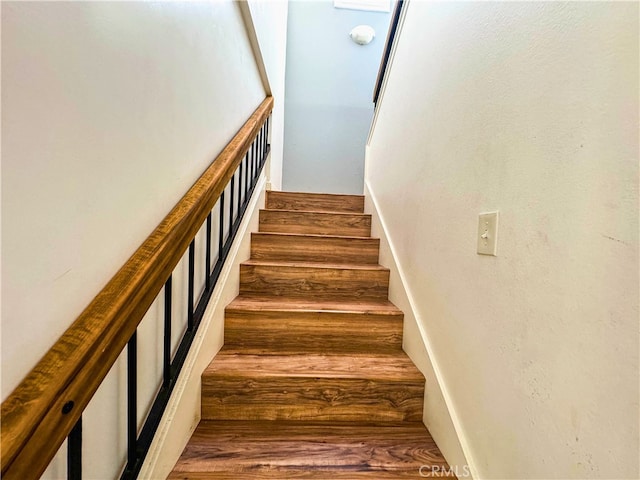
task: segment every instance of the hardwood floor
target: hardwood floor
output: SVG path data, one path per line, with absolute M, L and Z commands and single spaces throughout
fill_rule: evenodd
M 169 478 L 199 480 L 230 479 L 398 479 L 448 475 L 448 465 L 422 422 L 425 379 L 402 350 L 402 313 L 388 299 L 389 270 L 378 265 L 379 240 L 370 238 L 370 217 L 363 214 L 363 197 L 355 196 L 267 192 L 266 209 L 260 212 L 260 232 L 252 234 L 251 258 L 241 265 L 239 295 L 225 310 L 225 345 L 202 375 L 202 420 Z

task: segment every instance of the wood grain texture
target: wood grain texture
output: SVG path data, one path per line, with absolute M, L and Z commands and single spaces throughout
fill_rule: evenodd
M 2 404 L 1 417 L 2 478 L 22 480 L 39 477 L 55 454 L 124 347 L 166 280 L 209 213 L 272 109 L 274 99 L 267 97 L 231 141 L 174 208 L 19 385 Z M 62 406 L 73 401 L 74 408 L 67 414 L 62 414 Z
M 260 311 L 278 311 L 295 313 L 299 311 L 312 312 L 320 312 L 333 311 L 345 313 L 357 316 L 370 313 L 378 315 L 402 315 L 401 311 L 392 303 L 385 299 L 323 299 L 313 298 L 309 299 L 299 298 L 288 298 L 268 296 L 255 296 L 238 296 L 227 306 L 227 310 L 236 309 Z
M 297 210 L 321 212 L 341 212 L 364 213 L 364 195 L 358 195 L 331 194 L 319 193 L 285 192 L 277 191 L 268 191 L 266 197 L 266 209 Z
M 287 420 L 353 422 L 378 422 L 421 421 L 424 390 L 424 378 L 406 355 L 385 356 L 379 355 L 243 355 L 229 354 L 222 351 L 205 371 L 202 378 L 202 418 L 210 420 Z
M 168 480 L 240 480 L 285 480 L 303 479 L 326 480 L 360 480 L 364 479 L 375 480 L 394 480 L 426 478 L 456 478 L 453 472 L 430 471 L 427 465 L 418 467 L 418 473 L 423 466 L 423 474 L 417 473 L 415 468 L 404 470 L 399 469 L 386 471 L 371 469 L 364 470 L 365 466 L 355 467 L 336 467 L 320 470 L 312 466 L 308 467 L 303 465 L 294 467 L 275 467 L 271 465 L 264 465 L 260 464 L 250 470 L 239 472 L 235 471 L 173 472 L 168 476 Z M 361 468 L 361 470 L 354 469 Z
M 229 353 L 224 347 L 203 373 L 203 380 L 207 381 L 214 376 L 245 376 L 258 374 L 268 376 L 272 378 L 288 377 L 317 379 L 321 378 L 362 379 L 374 381 L 383 381 L 413 383 L 419 384 L 422 388 L 425 381 L 423 375 L 404 352 L 393 355 L 385 355 L 374 353 L 359 355 L 337 355 L 315 354 L 281 355 L 257 355 Z
M 401 421 L 420 422 L 422 417 L 423 388 L 414 384 L 402 385 L 388 381 L 376 381 L 359 379 L 276 377 L 260 376 L 256 378 L 223 376 L 210 378 L 203 386 L 202 419 L 233 420 L 279 420 L 357 422 L 396 422 Z
M 382 480 L 387 479 L 420 478 L 420 466 L 427 465 L 434 468 L 421 469 L 424 474 L 434 473 L 433 477 L 442 476 L 449 471 L 448 465 L 425 427 L 419 423 L 383 426 L 375 425 L 309 424 L 297 422 L 226 422 L 202 421 L 168 479 L 208 480 L 213 479 L 287 479 L 299 478 L 348 480 L 365 478 Z
M 370 238 L 370 217 L 343 212 L 346 208 L 361 211 L 360 203 L 349 206 L 342 197 L 268 192 L 267 207 L 281 210 L 261 210 L 260 232 L 252 235 L 251 259 L 240 265 L 240 295 L 225 309 L 225 345 L 202 375 L 202 421 L 169 478 L 200 480 L 229 479 L 392 479 L 454 476 L 422 423 L 425 378 L 402 350 L 402 312 L 387 299 L 389 271 L 378 264 L 379 241 Z
M 293 262 L 283 263 L 250 260 L 240 265 L 240 294 L 261 296 L 268 295 L 288 297 L 321 298 L 368 299 L 386 299 L 388 295 L 389 270 L 378 265 L 363 265 L 359 264 L 345 265 L 331 265 Z
M 338 264 L 342 263 L 351 264 L 359 263 L 368 264 L 378 264 L 380 239 L 365 237 L 352 237 L 271 233 L 253 233 L 251 240 L 251 259 L 278 261 L 324 262 Z
M 393 315 L 366 313 L 356 314 L 352 312 L 291 310 L 287 311 L 274 309 L 266 310 L 227 308 L 225 318 L 225 348 L 232 349 L 240 352 L 268 354 L 272 352 L 285 353 L 353 353 L 373 351 L 383 353 L 400 352 L 402 347 L 402 337 L 403 317 L 401 313 Z
M 371 232 L 371 216 L 367 214 L 321 212 L 312 212 L 281 210 L 259 210 L 259 232 L 288 233 L 345 236 L 352 236 L 369 237 Z

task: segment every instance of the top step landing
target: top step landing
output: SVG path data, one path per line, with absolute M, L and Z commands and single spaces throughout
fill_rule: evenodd
M 364 195 L 329 194 L 311 193 L 291 192 L 267 191 L 266 200 L 266 209 L 311 211 L 322 212 L 360 213 L 364 213 Z

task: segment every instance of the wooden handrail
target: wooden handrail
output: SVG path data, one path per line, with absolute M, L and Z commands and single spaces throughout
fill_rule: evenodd
M 77 421 L 88 403 L 111 368 L 215 204 L 273 108 L 273 98 L 268 96 L 214 161 L 152 233 L 3 403 L 1 409 L 1 471 L 3 480 L 38 478 L 42 474 Z

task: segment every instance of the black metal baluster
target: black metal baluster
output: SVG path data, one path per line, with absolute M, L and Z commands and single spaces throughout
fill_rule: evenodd
M 267 143 L 266 122 L 266 120 L 262 128 L 263 135 L 262 140 L 261 151 L 262 149 L 262 163 L 263 167 L 266 162 L 267 152 L 266 143 L 267 145 Z
M 187 323 L 187 330 L 190 331 L 193 329 L 194 323 L 193 319 L 194 305 L 194 281 L 195 259 L 195 239 L 190 242 L 189 248 L 189 254 L 188 277 L 188 300 Z
M 265 158 L 266 158 L 268 151 L 268 118 L 267 118 L 263 127 L 265 131 L 264 140 L 264 154 Z
M 264 151 L 265 153 L 264 142 L 265 137 L 264 132 L 264 123 L 260 130 L 260 166 L 264 165 L 265 158 Z
M 267 140 L 266 121 L 263 127 L 264 134 L 263 139 L 263 158 L 264 156 L 263 165 L 265 161 L 266 163 L 267 151 Z
M 211 289 L 211 277 L 210 273 L 211 265 L 211 225 L 212 217 L 211 212 L 207 215 L 206 226 L 206 256 L 205 260 L 206 264 L 205 273 L 205 287 L 207 291 Z
M 256 184 L 258 179 L 261 163 L 261 151 L 260 147 L 259 138 L 257 135 L 254 141 L 256 144 L 257 157 L 256 162 L 256 172 L 255 170 Z
M 253 142 L 254 146 L 254 158 L 253 179 L 253 183 L 255 186 L 257 179 L 257 174 L 259 159 L 259 153 L 258 149 L 257 138 L 255 138 Z
M 242 186 L 242 170 L 243 164 L 242 160 L 241 160 L 238 172 L 238 194 L 237 205 L 238 215 L 240 215 L 241 210 L 243 193 Z
M 137 452 L 136 454 L 137 446 L 137 331 L 135 331 L 128 342 L 127 349 L 127 410 L 128 454 L 128 468 L 134 468 L 136 462 Z
M 245 172 L 245 180 L 244 185 L 245 189 L 244 196 L 244 203 L 246 204 L 248 201 L 249 181 L 248 182 L 249 172 L 249 152 L 248 150 L 243 161 L 246 163 Z
M 267 148 L 269 145 L 269 138 L 270 124 L 270 120 L 271 116 L 268 116 L 266 120 L 266 133 L 267 138 L 266 142 Z
M 232 235 L 233 226 L 234 222 L 234 202 L 235 180 L 235 174 L 231 177 L 230 184 L 230 195 L 229 208 L 230 206 L 229 215 L 229 239 Z
M 252 158 L 251 179 L 251 183 L 252 189 L 255 184 L 255 172 L 257 156 L 257 152 L 255 146 L 255 138 L 252 144 Z
M 253 182 L 254 162 L 254 156 L 255 158 L 254 151 L 254 145 L 252 142 L 250 149 L 250 156 L 249 160 L 250 166 L 250 171 L 249 176 L 251 188 L 253 186 Z
M 240 214 L 241 210 L 241 209 L 243 197 L 242 179 L 243 173 L 243 162 L 241 159 L 238 169 L 238 190 L 237 209 Z
M 255 156 L 254 165 L 254 169 L 253 173 L 254 181 L 254 185 L 257 181 L 257 174 L 259 166 L 259 151 L 258 146 L 257 137 L 253 140 L 254 146 Z
M 171 374 L 171 334 L 172 302 L 172 278 L 171 274 L 165 283 L 164 297 L 164 316 L 163 361 L 163 387 L 168 387 L 172 381 Z
M 220 206 L 219 213 L 219 238 L 218 263 L 223 257 L 224 235 L 224 199 L 225 193 L 224 190 L 221 194 L 219 202 Z
M 265 124 L 265 154 L 268 150 L 269 144 L 269 117 L 267 117 Z
M 261 145 L 261 140 L 260 131 L 259 131 L 254 140 L 254 141 L 256 145 L 257 155 L 256 175 L 257 177 L 261 164 L 261 156 L 262 152 Z
M 82 480 L 82 415 L 80 417 L 72 429 L 67 439 L 67 480 Z

